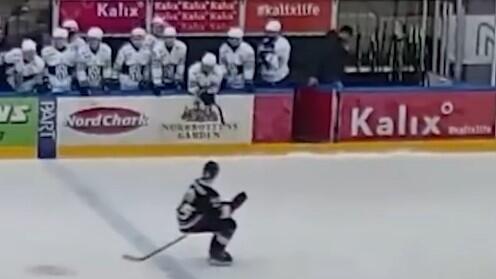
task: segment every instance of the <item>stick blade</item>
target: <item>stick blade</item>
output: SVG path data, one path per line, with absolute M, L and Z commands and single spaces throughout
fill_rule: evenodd
M 139 262 L 143 261 L 143 258 L 139 257 L 137 257 L 129 255 L 125 254 L 127 255 L 123 255 L 122 258 L 126 260 L 135 262 Z

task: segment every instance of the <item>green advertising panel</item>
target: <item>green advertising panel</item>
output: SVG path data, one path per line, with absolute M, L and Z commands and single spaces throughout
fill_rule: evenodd
M 35 146 L 37 139 L 38 111 L 38 102 L 37 98 L 30 98 L 26 97 L 16 98 L 0 98 L 0 146 Z

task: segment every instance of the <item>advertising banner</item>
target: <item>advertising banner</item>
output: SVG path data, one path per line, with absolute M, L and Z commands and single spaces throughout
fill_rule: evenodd
M 135 27 L 146 27 L 146 0 L 60 0 L 59 18 L 62 23 L 66 19 L 73 19 L 78 22 L 82 32 L 86 32 L 90 27 L 97 26 L 103 29 L 104 32 L 110 34 L 128 34 Z
M 314 87 L 303 87 L 297 89 L 294 100 L 293 123 L 293 140 L 301 142 L 326 142 L 334 140 L 334 131 L 335 109 L 336 103 L 335 92 L 331 89 L 325 89 Z
M 55 97 L 51 96 L 40 96 L 39 99 L 39 103 L 38 110 L 39 114 L 38 133 L 38 157 L 44 159 L 51 159 L 56 158 L 57 152 L 57 124 L 56 126 L 57 101 Z
M 155 0 L 153 3 L 153 10 L 154 16 L 160 16 L 169 24 L 175 27 L 181 33 L 204 35 L 215 33 L 224 35 L 229 28 L 235 26 L 240 26 L 240 0 L 223 0 L 201 1 L 187 0 L 183 1 L 173 0 Z
M 253 96 L 230 95 L 217 97 L 218 106 L 207 108 L 195 102 L 192 96 L 143 97 L 106 97 L 84 98 L 60 98 L 58 106 L 58 141 L 60 145 L 113 145 L 124 144 L 129 145 L 138 144 L 163 144 L 200 143 L 204 144 L 221 143 L 251 143 L 252 133 Z
M 332 0 L 307 0 L 303 1 L 281 0 L 247 0 L 246 4 L 245 21 L 245 28 L 247 32 L 256 33 L 263 32 L 265 25 L 269 19 L 275 18 L 281 21 L 284 33 L 325 33 L 331 29 L 332 5 Z
M 0 98 L 0 146 L 30 146 L 35 147 L 37 140 L 38 110 L 38 102 L 36 98 Z
M 293 101 L 294 95 L 293 90 L 288 89 L 287 92 L 272 94 L 268 93 L 258 94 L 255 97 L 255 104 L 253 121 L 254 123 L 253 142 L 290 142 L 292 138 L 293 106 Z
M 372 93 L 366 92 L 345 92 L 341 94 L 341 101 L 339 115 L 339 125 L 338 132 L 340 140 L 362 140 L 407 139 L 405 140 L 432 138 L 494 138 L 495 132 L 496 95 L 492 92 L 434 92 L 430 94 L 426 92 L 377 92 Z

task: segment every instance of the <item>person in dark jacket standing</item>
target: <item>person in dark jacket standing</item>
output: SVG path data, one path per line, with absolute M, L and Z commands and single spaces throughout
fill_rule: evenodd
M 321 48 L 314 67 L 313 67 L 308 83 L 309 86 L 316 86 L 320 84 L 333 84 L 341 86 L 341 81 L 344 74 L 344 69 L 350 57 L 350 46 L 353 35 L 353 29 L 349 26 L 342 26 L 338 33 L 334 30 L 328 32 L 326 38 L 325 47 Z

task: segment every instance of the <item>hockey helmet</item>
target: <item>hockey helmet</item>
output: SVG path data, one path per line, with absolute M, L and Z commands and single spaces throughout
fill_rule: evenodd
M 220 170 L 220 168 L 217 162 L 213 161 L 209 161 L 204 165 L 203 172 L 205 178 L 211 179 L 215 178 L 218 174 Z
M 165 28 L 163 34 L 164 37 L 175 37 L 177 36 L 177 32 L 175 28 L 173 26 L 169 26 Z
M 78 23 L 74 20 L 70 19 L 63 21 L 62 27 L 69 30 L 73 32 L 77 32 L 79 31 L 79 27 Z
M 156 25 L 160 25 L 164 26 L 165 25 L 165 21 L 161 18 L 163 17 L 155 16 L 152 20 L 152 24 Z
M 207 52 L 202 58 L 201 63 L 205 66 L 209 66 L 213 67 L 217 62 L 217 58 L 216 57 L 213 53 Z
M 88 38 L 101 39 L 103 38 L 104 33 L 102 29 L 98 27 L 92 27 L 88 30 L 87 35 Z
M 24 51 L 36 51 L 37 47 L 37 45 L 33 40 L 29 39 L 24 39 L 21 45 L 21 49 Z
M 281 32 L 282 28 L 282 25 L 280 21 L 276 20 L 269 20 L 265 26 L 265 31 L 268 32 L 278 33 Z
M 66 29 L 60 28 L 56 28 L 53 32 L 52 36 L 54 37 L 52 38 L 63 39 L 67 39 L 68 37 L 68 31 Z
M 147 33 L 144 28 L 136 27 L 138 28 L 134 28 L 131 32 L 131 36 L 139 37 L 143 37 L 144 38 L 147 34 Z
M 242 39 L 244 35 L 244 33 L 242 29 L 237 27 L 231 27 L 227 33 L 227 37 L 229 38 Z

